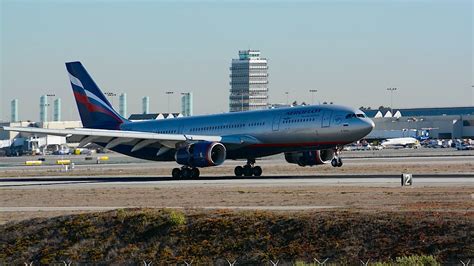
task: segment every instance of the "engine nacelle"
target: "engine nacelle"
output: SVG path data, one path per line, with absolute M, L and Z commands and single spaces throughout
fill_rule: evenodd
M 175 159 L 178 164 L 194 167 L 203 167 L 216 166 L 221 164 L 225 161 L 226 157 L 226 149 L 224 145 L 220 143 L 216 142 L 199 142 L 191 144 L 185 147 L 179 148 L 176 152 Z
M 297 164 L 300 166 L 310 166 L 323 164 L 330 163 L 335 156 L 334 150 L 329 149 L 325 149 L 327 150 L 305 151 L 301 152 L 297 152 L 285 153 L 285 158 L 288 163 Z

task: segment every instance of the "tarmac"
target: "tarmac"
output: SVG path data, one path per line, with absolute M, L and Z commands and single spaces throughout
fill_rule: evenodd
M 457 212 L 472 215 L 474 211 L 474 152 L 468 151 L 422 149 L 418 150 L 395 150 L 348 152 L 344 153 L 344 167 L 334 168 L 328 165 L 312 167 L 303 167 L 287 164 L 281 156 L 273 156 L 257 162 L 264 170 L 264 177 L 236 177 L 232 175 L 234 166 L 244 164 L 240 161 L 228 161 L 222 166 L 202 169 L 200 179 L 176 179 L 169 177 L 169 171 L 178 165 L 173 162 L 151 162 L 139 160 L 116 154 L 108 154 L 110 161 L 100 164 L 84 160 L 84 156 L 67 156 L 78 163 L 73 171 L 64 172 L 62 166 L 54 165 L 54 161 L 65 157 L 46 156 L 45 165 L 38 167 L 23 166 L 23 161 L 28 157 L 0 158 L 0 223 L 39 217 L 45 217 L 86 212 L 105 211 L 121 208 L 226 209 L 241 211 L 251 210 L 274 211 L 320 211 L 395 212 L 415 210 L 445 212 Z M 406 187 L 401 186 L 401 173 L 413 173 L 413 185 Z
M 313 186 L 335 186 L 386 187 L 397 187 L 401 185 L 401 176 L 391 175 L 378 175 L 368 174 L 366 175 L 335 175 L 294 177 L 290 176 L 270 176 L 237 178 L 232 176 L 224 176 L 202 177 L 195 179 L 182 179 L 178 180 L 168 177 L 143 177 L 129 176 L 91 177 L 87 176 L 79 177 L 71 177 L 67 176 L 51 177 L 7 178 L 2 178 L 0 182 L 0 188 L 36 189 L 51 188 L 73 189 L 82 188 L 89 188 L 113 186 L 141 187 L 154 186 L 184 186 L 188 187 L 197 186 L 209 186 L 213 187 L 218 186 L 248 186 L 252 187 L 261 186 L 267 187 L 296 186 L 308 185 Z M 438 174 L 434 175 L 421 175 L 413 177 L 414 182 L 413 186 L 472 186 L 474 189 L 474 174 Z

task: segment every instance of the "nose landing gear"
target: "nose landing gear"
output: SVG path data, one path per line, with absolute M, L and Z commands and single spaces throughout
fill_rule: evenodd
M 340 167 L 344 164 L 343 163 L 341 159 L 342 158 L 337 157 L 333 159 L 332 158 L 331 165 L 334 167 Z
M 331 165 L 334 167 L 341 167 L 343 164 L 341 157 L 339 156 L 342 149 L 342 147 L 337 147 L 334 152 L 335 156 L 331 161 Z
M 250 177 L 251 176 L 255 176 L 257 177 L 262 175 L 262 168 L 259 166 L 254 166 L 255 162 L 255 159 L 248 159 L 247 162 L 247 164 L 243 166 L 239 166 L 235 167 L 234 172 L 235 176 L 239 177 L 242 176 Z

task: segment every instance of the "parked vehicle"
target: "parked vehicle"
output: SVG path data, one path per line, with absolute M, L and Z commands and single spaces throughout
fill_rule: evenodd
M 456 149 L 459 150 L 474 150 L 474 145 L 469 142 L 465 142 L 461 143 L 457 143 L 456 145 Z
M 13 157 L 27 155 L 37 155 L 41 154 L 39 147 L 39 140 L 36 138 L 19 138 L 13 140 L 11 145 L 5 149 L 6 156 Z

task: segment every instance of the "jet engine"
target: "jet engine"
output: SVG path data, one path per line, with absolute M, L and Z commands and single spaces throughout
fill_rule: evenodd
M 220 143 L 216 142 L 203 142 L 205 141 L 191 144 L 187 146 L 177 149 L 175 156 L 175 161 L 179 164 L 192 167 L 203 167 L 216 166 L 221 164 L 225 161 L 226 157 L 226 149 L 224 145 Z
M 323 164 L 330 163 L 333 158 L 335 158 L 335 154 L 333 150 L 329 149 L 325 149 L 327 150 L 305 151 L 301 152 L 297 152 L 285 153 L 285 158 L 288 163 L 297 164 L 300 166 L 310 166 Z

